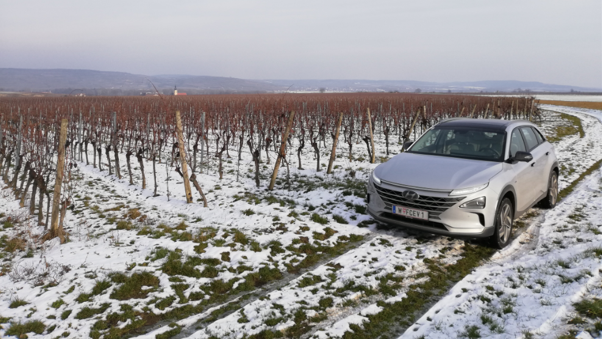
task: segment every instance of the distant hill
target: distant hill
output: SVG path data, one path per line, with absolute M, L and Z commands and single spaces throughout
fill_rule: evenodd
M 49 92 L 66 94 L 83 92 L 88 95 L 139 95 L 146 92 L 155 92 L 149 80 L 164 94 L 170 94 L 176 85 L 180 92 L 191 94 L 229 93 L 257 93 L 290 91 L 295 92 L 316 92 L 320 91 L 335 92 L 413 92 L 417 91 L 426 92 L 515 92 L 529 91 L 534 92 L 600 92 L 602 89 L 546 84 L 538 82 L 504 81 L 449 82 L 445 83 L 404 80 L 299 80 L 252 80 L 224 77 L 181 75 L 161 75 L 149 76 L 120 72 L 62 69 L 28 69 L 0 68 L 0 92 L 20 91 L 25 92 Z
M 157 88 L 166 93 L 170 93 L 176 85 L 181 92 L 192 92 L 189 94 L 212 93 L 236 93 L 271 92 L 287 89 L 281 86 L 261 81 L 247 80 L 234 78 L 205 76 L 173 75 L 150 76 L 133 74 L 122 72 L 112 72 L 88 70 L 54 69 L 26 69 L 0 68 L 0 91 L 16 91 L 37 92 L 50 91 L 64 93 L 78 90 L 91 95 L 138 95 L 142 92 L 150 92 L 154 90 L 149 80 L 153 82 Z

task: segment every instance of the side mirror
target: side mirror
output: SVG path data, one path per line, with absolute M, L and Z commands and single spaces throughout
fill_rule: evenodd
M 513 159 L 514 161 L 519 162 L 529 162 L 534 159 L 533 158 L 532 154 L 528 152 L 518 151 L 517 151 Z
M 414 142 L 412 141 L 406 141 L 403 145 L 403 146 L 402 150 L 404 151 L 408 149 L 410 147 L 411 147 Z

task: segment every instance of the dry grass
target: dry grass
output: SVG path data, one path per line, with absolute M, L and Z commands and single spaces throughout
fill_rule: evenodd
M 591 109 L 602 110 L 602 102 L 583 102 L 561 101 L 541 100 L 537 101 L 541 104 L 547 104 L 552 105 L 565 106 L 583 108 Z

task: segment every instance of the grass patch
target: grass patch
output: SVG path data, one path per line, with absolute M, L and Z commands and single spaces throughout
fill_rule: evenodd
M 102 307 L 96 308 L 85 307 L 74 317 L 77 319 L 86 319 L 105 312 L 110 306 L 110 304 L 108 303 L 104 303 L 100 306 Z
M 99 280 L 101 281 L 97 281 L 91 292 L 92 293 L 83 293 L 79 295 L 76 299 L 79 303 L 90 301 L 91 301 L 92 297 L 98 295 L 102 294 L 105 290 L 111 287 L 112 285 L 111 281 L 107 280 Z
M 117 223 L 116 229 L 119 230 L 130 230 L 134 228 L 133 224 L 129 221 L 123 220 L 119 221 Z
M 474 339 L 481 338 L 481 335 L 479 331 L 479 328 L 475 325 L 470 326 L 466 325 L 464 331 L 460 333 L 459 332 L 459 337 L 464 338 Z
M 4 250 L 8 252 L 12 253 L 18 250 L 24 250 L 26 246 L 26 241 L 23 239 L 18 237 L 14 237 L 7 241 Z
M 319 260 L 323 258 L 337 255 L 345 251 L 350 242 L 357 242 L 364 238 L 359 235 L 353 235 L 348 236 L 339 236 L 336 243 L 325 246 L 318 244 L 313 245 L 306 242 L 299 241 L 286 247 L 287 250 L 297 254 L 304 255 L 304 259 L 295 264 L 291 262 L 285 264 L 289 273 L 297 274 L 302 269 L 308 268 L 316 264 Z
M 354 207 L 354 211 L 359 214 L 366 214 L 366 206 L 357 204 L 354 204 L 353 207 Z
M 63 320 L 67 319 L 72 312 L 72 310 L 66 310 L 61 313 L 61 319 Z
M 162 299 L 155 304 L 155 308 L 156 307 L 161 310 L 165 310 L 167 307 L 171 306 L 176 299 L 176 297 L 172 296 Z
M 57 309 L 62 305 L 66 303 L 61 299 L 56 300 L 55 302 L 51 303 L 51 307 L 55 308 L 56 309 Z
M 236 230 L 234 234 L 234 241 L 243 245 L 246 245 L 248 242 L 248 240 L 245 234 L 238 230 Z
M 326 217 L 323 217 L 316 213 L 312 213 L 311 218 L 311 220 L 315 222 L 323 225 L 328 224 L 329 221 L 328 220 Z
M 339 215 L 335 214 L 334 213 L 333 218 L 334 220 L 339 223 L 344 224 L 348 224 L 348 221 L 343 217 Z
M 563 106 L 583 108 L 591 109 L 602 110 L 602 102 L 590 102 L 568 101 L 564 101 L 542 100 L 538 100 L 539 105 L 540 104 L 546 104 L 559 106 Z
M 159 286 L 159 279 L 147 271 L 141 273 L 134 273 L 129 277 L 121 273 L 116 273 L 111 275 L 111 280 L 116 283 L 120 283 L 123 285 L 120 286 L 111 293 L 110 298 L 119 300 L 140 299 L 146 298 L 149 292 L 153 291 L 157 287 Z M 144 289 L 143 287 L 153 287 L 149 289 L 148 288 Z
M 173 337 L 180 333 L 182 329 L 182 327 L 174 323 L 173 323 L 168 326 L 173 327 L 172 329 L 162 333 L 155 336 L 156 339 L 168 339 Z
M 329 227 L 327 227 L 324 229 L 324 233 L 314 232 L 313 233 L 314 239 L 322 241 L 327 239 L 329 238 L 336 233 L 338 232 Z
M 10 303 L 9 308 L 17 308 L 21 306 L 27 305 L 29 303 L 24 300 L 20 299 L 17 298 Z
M 589 168 L 585 171 L 574 181 L 568 186 L 561 190 L 558 195 L 558 200 L 560 201 L 574 191 L 575 187 L 586 177 L 591 174 L 596 170 L 599 169 L 602 164 L 602 159 L 595 163 Z
M 113 338 L 129 337 L 128 334 L 132 333 L 146 325 L 151 325 L 160 320 L 159 316 L 155 315 L 151 312 L 137 312 L 133 310 L 133 306 L 126 304 L 122 304 L 120 307 L 122 312 L 120 313 L 115 312 L 108 315 L 105 320 L 99 320 L 91 327 L 90 338 L 99 338 L 104 335 L 104 339 Z
M 462 258 L 454 264 L 446 266 L 438 266 L 435 261 L 428 263 L 429 271 L 426 275 L 429 277 L 428 281 L 410 286 L 405 298 L 398 302 L 388 303 L 380 301 L 376 304 L 384 309 L 377 314 L 367 316 L 369 321 L 362 324 L 363 328 L 358 326 L 343 334 L 346 339 L 359 338 L 396 337 L 399 326 L 410 327 L 418 317 L 423 313 L 431 301 L 437 300 L 448 291 L 449 287 L 463 278 L 486 259 L 490 257 L 495 251 L 491 248 L 466 244 Z M 463 334 L 470 338 L 479 338 L 478 333 L 467 328 Z
M 23 323 L 12 323 L 10 327 L 6 330 L 6 334 L 9 335 L 15 336 L 18 338 L 27 338 L 26 333 L 30 333 L 32 332 L 38 334 L 42 334 L 46 328 L 45 324 L 43 322 L 36 320 L 32 320 L 34 321 L 30 321 Z
M 549 135 L 546 139 L 550 142 L 557 142 L 566 137 L 572 135 L 579 134 L 582 139 L 585 135 L 581 121 L 578 117 L 563 113 L 561 113 L 561 118 L 567 121 L 567 124 L 563 125 L 555 126 L 554 129 L 553 135 Z
M 595 298 L 590 300 L 583 300 L 574 304 L 575 310 L 581 315 L 593 319 L 602 318 L 602 299 Z
M 310 275 L 305 277 L 298 283 L 298 287 L 301 288 L 314 285 L 323 281 L 321 277 L 320 276 Z
M 125 217 L 133 220 L 139 218 L 142 214 L 139 210 L 138 208 L 133 208 L 135 209 L 130 209 L 126 212 Z

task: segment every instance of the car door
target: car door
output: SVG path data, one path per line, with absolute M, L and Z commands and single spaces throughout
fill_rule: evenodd
M 513 173 L 514 179 L 512 183 L 515 189 L 517 195 L 516 198 L 516 211 L 522 211 L 529 207 L 534 198 L 533 188 L 531 183 L 534 179 L 532 169 L 529 163 L 523 162 L 515 162 L 510 165 Z M 511 133 L 509 149 L 509 154 L 510 158 L 514 158 L 516 152 L 521 151 L 526 152 L 527 148 L 523 137 L 519 128 L 515 128 Z
M 531 166 L 533 174 L 533 180 L 532 184 L 534 192 L 533 191 L 532 203 L 544 193 L 547 189 L 547 183 L 549 175 L 545 169 L 548 168 L 547 163 L 546 150 L 544 146 L 538 142 L 535 132 L 531 126 L 524 126 L 520 128 L 527 147 L 527 151 L 531 153 L 534 159 L 528 164 Z
M 533 127 L 532 128 L 537 139 L 539 145 L 542 149 L 542 151 L 545 155 L 545 167 L 544 171 L 550 172 L 554 163 L 556 159 L 554 155 L 554 151 L 553 147 L 550 143 L 546 141 L 540 131 L 536 130 L 538 129 Z M 547 187 L 548 183 L 546 182 L 545 188 L 547 193 Z

